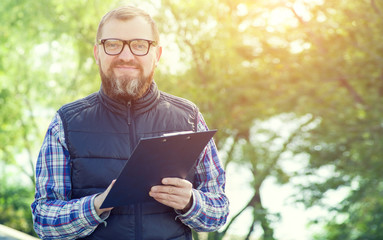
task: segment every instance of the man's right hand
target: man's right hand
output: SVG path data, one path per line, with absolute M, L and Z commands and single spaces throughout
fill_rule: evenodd
M 101 206 L 103 202 L 113 186 L 116 180 L 114 179 L 105 191 L 99 195 L 95 197 L 94 202 L 94 206 L 96 211 L 99 216 L 101 216 L 102 213 L 105 212 L 109 211 L 113 209 L 113 207 L 109 208 L 104 208 L 100 209 Z

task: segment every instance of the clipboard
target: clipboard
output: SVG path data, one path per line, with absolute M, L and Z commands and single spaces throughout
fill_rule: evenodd
M 165 177 L 177 177 L 185 179 L 197 160 L 199 156 L 212 137 L 213 137 L 217 130 L 212 130 L 201 132 L 190 132 L 172 133 L 159 137 L 141 138 L 128 161 L 125 164 L 112 188 L 102 204 L 100 208 L 118 207 L 141 202 L 156 201 L 149 195 L 150 187 L 157 185 L 161 185 L 161 180 Z

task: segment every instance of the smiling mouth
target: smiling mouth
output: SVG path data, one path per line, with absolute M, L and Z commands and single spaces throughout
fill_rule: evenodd
M 113 63 L 111 67 L 118 71 L 118 70 L 123 71 L 141 71 L 141 67 L 138 63 L 131 61 L 127 62 L 121 61 L 117 61 Z
M 118 65 L 114 67 L 117 68 L 127 68 L 134 69 L 138 69 L 138 67 L 137 66 L 127 65 Z
M 128 71 L 138 71 L 141 69 L 135 66 L 119 65 L 121 66 L 117 66 L 113 67 L 117 70 Z

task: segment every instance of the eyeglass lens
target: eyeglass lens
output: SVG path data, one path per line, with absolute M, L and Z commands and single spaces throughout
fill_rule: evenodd
M 150 45 L 149 41 L 147 40 L 136 39 L 136 40 L 127 41 L 128 44 L 131 51 L 134 55 L 146 55 L 148 52 Z M 125 41 L 116 39 L 106 39 L 104 43 L 104 47 L 105 51 L 107 54 L 116 55 L 121 53 L 124 47 L 125 43 Z

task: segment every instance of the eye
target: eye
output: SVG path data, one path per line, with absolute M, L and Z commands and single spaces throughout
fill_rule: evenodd
M 122 42 L 118 40 L 109 40 L 105 42 L 105 47 L 112 49 L 116 48 L 120 48 L 122 46 Z
M 133 48 L 137 50 L 147 50 L 149 43 L 145 40 L 135 40 L 131 42 L 131 48 Z

